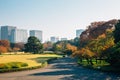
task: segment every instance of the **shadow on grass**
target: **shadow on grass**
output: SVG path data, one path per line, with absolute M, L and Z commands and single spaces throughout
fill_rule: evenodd
M 59 59 L 51 62 L 52 65 L 53 63 L 53 66 L 49 69 L 51 69 L 50 71 L 42 72 L 31 74 L 33 76 L 47 76 L 45 77 L 50 76 L 55 76 L 64 75 L 64 77 L 60 79 L 63 80 L 118 80 L 120 79 L 120 75 L 119 74 L 109 73 L 102 72 L 94 70 L 88 69 L 82 67 L 78 67 L 74 62 L 73 64 L 74 60 L 73 59 L 67 58 L 61 58 L 63 59 Z

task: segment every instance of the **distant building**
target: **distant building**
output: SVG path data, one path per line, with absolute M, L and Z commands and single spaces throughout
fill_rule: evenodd
M 13 32 L 16 28 L 17 27 L 9 26 L 1 26 L 1 40 L 10 40 L 8 41 L 13 42 L 14 38 L 12 35 L 12 30 Z
M 12 39 L 13 43 L 17 43 L 21 42 L 26 43 L 27 41 L 28 36 L 27 31 L 28 30 L 20 29 L 16 29 L 12 31 L 12 35 L 13 39 L 12 37 L 13 41 Z
M 81 29 L 78 29 L 80 30 L 76 30 L 76 37 L 80 37 L 81 33 L 85 30 Z
M 59 39 L 59 38 L 54 36 L 53 35 L 50 39 L 51 42 L 54 43 L 60 40 Z
M 67 38 L 61 38 L 61 41 L 67 40 Z
M 42 43 L 42 31 L 38 30 L 30 30 L 30 36 L 34 36 L 37 37 Z

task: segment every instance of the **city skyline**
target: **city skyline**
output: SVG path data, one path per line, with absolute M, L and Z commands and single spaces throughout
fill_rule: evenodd
M 32 30 L 22 29 L 18 29 L 17 26 L 10 26 L 6 25 L 8 26 L 0 26 L 0 40 L 8 40 L 13 43 L 17 43 L 21 42 L 26 43 L 28 38 L 28 37 L 33 36 L 37 37 L 42 43 L 47 42 L 47 41 L 43 41 L 43 31 L 39 30 Z M 51 36 L 50 36 L 48 41 L 54 42 L 52 43 L 54 43 L 58 41 L 60 41 L 69 40 L 65 37 Z
M 98 21 L 107 21 L 113 19 L 119 19 L 120 17 L 120 4 L 119 6 L 120 1 L 118 0 L 95 0 L 91 1 L 85 0 L 0 0 L 0 24 L 1 22 L 0 26 L 5 25 L 13 26 L 17 26 L 21 29 L 34 30 L 42 30 L 44 34 L 43 35 L 43 41 L 50 40 L 48 39 L 52 36 L 65 37 L 67 37 L 67 39 L 72 39 L 76 36 L 75 31 L 75 30 L 80 29 L 86 29 L 86 25 L 87 27 L 91 22 Z
M 0 40 L 7 40 L 11 42 L 12 43 L 21 43 L 19 42 L 26 43 L 28 38 L 28 37 L 33 36 L 37 37 L 42 43 L 42 31 L 38 30 L 29 30 L 29 34 L 27 29 L 19 29 L 15 26 L 0 26 L 0 37 L 1 35 Z

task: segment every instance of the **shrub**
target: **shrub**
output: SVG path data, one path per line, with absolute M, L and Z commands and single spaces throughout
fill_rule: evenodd
M 46 61 L 44 62 L 42 62 L 42 67 L 46 67 L 48 64 L 48 62 Z
M 19 62 L 11 62 L 9 63 L 4 64 L 6 63 L 4 63 L 0 64 L 0 69 L 7 69 L 18 68 L 25 67 L 29 65 L 27 63 Z
M 0 64 L 0 69 L 10 69 L 12 67 L 10 65 L 6 64 L 2 64 L 4 63 Z
M 22 62 L 21 67 L 25 67 L 29 65 L 27 63 L 23 63 Z

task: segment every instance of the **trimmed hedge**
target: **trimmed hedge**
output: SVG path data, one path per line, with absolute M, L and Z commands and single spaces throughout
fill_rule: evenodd
M 27 63 L 19 62 L 11 62 L 9 63 L 4 63 L 0 64 L 0 69 L 7 69 L 18 68 L 25 67 L 29 65 Z
M 59 59 L 57 58 L 53 58 L 51 59 L 50 59 L 44 62 L 42 62 L 42 65 L 38 66 L 30 67 L 25 67 L 28 66 L 28 65 L 24 63 L 25 64 L 22 64 L 23 67 L 19 68 L 15 68 L 20 66 L 18 65 L 14 66 L 14 68 L 7 68 L 10 66 L 6 66 L 6 68 L 2 69 L 0 67 L 0 73 L 11 72 L 21 71 L 28 70 L 36 69 L 44 67 L 46 67 L 51 60 Z M 5 64 L 0 64 L 0 65 L 4 65 Z M 12 62 L 12 64 L 14 63 L 16 62 Z M 18 61 L 19 65 L 21 62 L 19 63 Z

